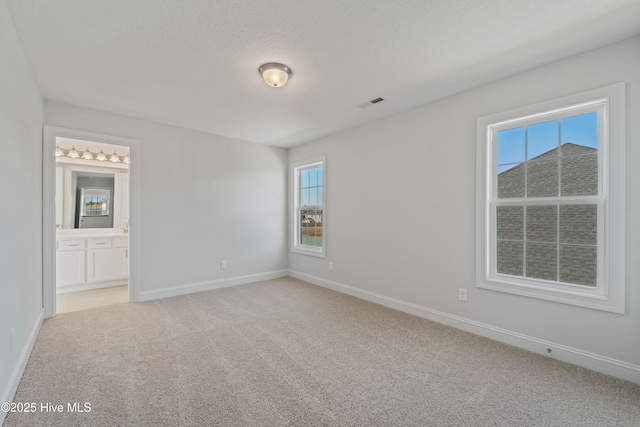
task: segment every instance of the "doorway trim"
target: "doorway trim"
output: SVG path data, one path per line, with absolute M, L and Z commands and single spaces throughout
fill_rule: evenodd
M 134 302 L 139 302 L 140 282 L 140 273 L 139 269 L 140 255 L 139 205 L 140 169 L 140 149 L 139 140 L 78 130 L 45 125 L 43 129 L 43 212 L 43 303 L 45 319 L 56 315 L 56 245 L 55 208 L 55 151 L 56 141 L 58 137 L 127 146 L 130 151 L 130 199 L 129 228 L 129 301 Z

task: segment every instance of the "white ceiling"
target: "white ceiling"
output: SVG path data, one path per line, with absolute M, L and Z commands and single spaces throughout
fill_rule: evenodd
M 45 98 L 275 146 L 290 147 L 416 106 L 433 100 L 496 79 L 640 33 L 640 0 L 166 0 L 6 0 L 32 70 Z M 278 61 L 292 67 L 293 75 L 286 87 L 277 89 L 266 86 L 256 71 L 262 63 Z M 386 101 L 364 109 L 357 106 L 380 96 Z

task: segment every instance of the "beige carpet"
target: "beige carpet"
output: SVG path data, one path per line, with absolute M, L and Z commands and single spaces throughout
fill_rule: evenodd
M 4 426 L 212 426 L 497 426 L 640 426 L 640 386 L 615 379 L 292 279 L 286 278 L 138 304 L 121 304 L 60 315 L 45 321 L 14 401 L 63 404 L 65 413 L 8 414 Z M 90 403 L 90 413 L 66 413 L 68 402 Z

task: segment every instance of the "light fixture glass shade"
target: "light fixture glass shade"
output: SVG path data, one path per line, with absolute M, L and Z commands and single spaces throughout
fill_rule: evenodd
M 263 65 L 258 69 L 263 78 L 266 84 L 273 87 L 279 87 L 284 86 L 287 82 L 292 73 L 291 69 L 285 65 L 277 63 L 268 63 Z
M 62 151 L 58 145 L 56 143 L 55 155 L 56 157 L 60 157 L 64 155 Z
M 100 152 L 100 153 L 97 154 L 96 159 L 100 161 L 105 161 L 107 159 L 105 154 L 103 153 L 102 148 Z
M 117 163 L 115 162 L 120 162 L 120 158 L 119 157 L 114 150 L 114 153 L 110 156 L 109 160 L 112 162 Z
M 76 151 L 74 146 L 71 147 L 73 148 L 69 150 L 67 154 L 68 157 L 73 158 L 79 158 L 80 156 L 78 152 Z
M 91 160 L 93 159 L 93 155 L 87 148 L 83 153 L 81 157 L 84 159 Z

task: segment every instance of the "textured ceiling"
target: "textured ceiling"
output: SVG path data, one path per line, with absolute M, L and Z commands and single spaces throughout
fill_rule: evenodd
M 640 0 L 278 0 L 5 0 L 44 98 L 276 146 L 289 147 L 410 108 L 471 87 L 640 33 Z M 266 86 L 256 71 L 262 63 L 279 61 L 293 68 L 293 76 L 284 88 L 276 89 Z M 364 109 L 357 106 L 380 96 L 386 101 Z

